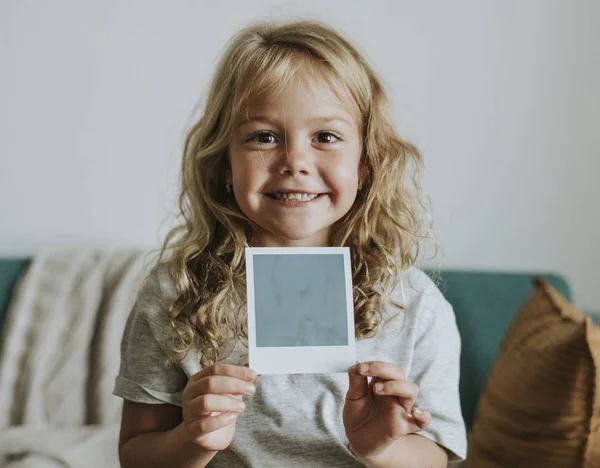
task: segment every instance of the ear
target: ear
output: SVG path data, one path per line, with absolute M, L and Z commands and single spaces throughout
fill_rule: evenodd
M 225 191 L 229 194 L 233 193 L 232 181 L 232 177 L 231 170 L 226 168 L 225 173 L 225 181 L 224 179 Z

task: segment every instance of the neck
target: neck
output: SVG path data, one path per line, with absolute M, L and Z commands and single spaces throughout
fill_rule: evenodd
M 255 238 L 254 247 L 325 247 L 329 246 L 328 241 L 328 229 L 322 230 L 309 237 L 301 239 L 291 239 L 280 236 L 270 232 L 261 232 L 256 234 Z

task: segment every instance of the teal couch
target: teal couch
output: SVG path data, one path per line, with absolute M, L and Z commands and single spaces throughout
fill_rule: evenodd
M 467 427 L 471 428 L 481 390 L 502 338 L 513 317 L 532 289 L 532 278 L 538 274 L 461 271 L 444 270 L 439 276 L 432 274 L 448 301 L 453 305 L 462 342 L 460 391 L 463 414 Z M 13 289 L 18 278 L 24 273 L 31 260 L 25 258 L 0 259 L 0 332 Z M 567 298 L 571 299 L 570 289 L 564 278 L 554 275 L 542 275 Z

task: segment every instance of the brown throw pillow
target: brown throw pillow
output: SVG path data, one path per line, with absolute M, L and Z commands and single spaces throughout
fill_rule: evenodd
M 530 468 L 591 468 L 600 466 L 600 328 L 594 326 L 591 319 L 571 306 L 558 292 L 542 279 L 538 278 L 533 291 L 507 330 L 487 380 L 479 404 L 469 443 L 466 466 L 470 468 Z

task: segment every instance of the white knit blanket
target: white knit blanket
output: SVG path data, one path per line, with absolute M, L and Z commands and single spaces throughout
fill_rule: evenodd
M 125 323 L 149 263 L 149 257 L 141 250 L 126 249 L 114 250 L 53 249 L 43 251 L 35 257 L 26 274 L 17 285 L 5 321 L 0 350 L 0 468 L 49 467 L 118 467 L 117 445 L 122 399 L 111 395 L 120 360 L 120 344 Z

